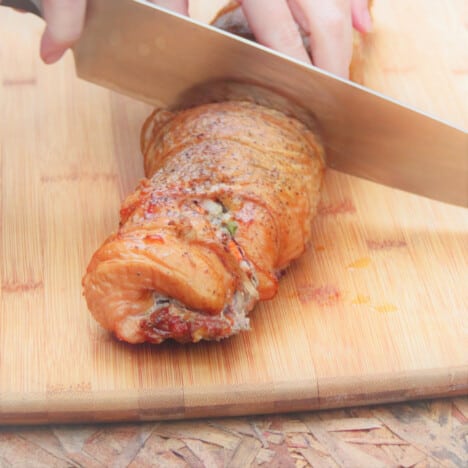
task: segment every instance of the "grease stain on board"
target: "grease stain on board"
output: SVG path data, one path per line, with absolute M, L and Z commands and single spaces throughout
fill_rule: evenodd
M 332 203 L 328 203 L 320 202 L 318 206 L 317 211 L 318 215 L 325 216 L 334 216 L 342 214 L 352 214 L 356 213 L 356 208 L 353 203 L 350 199 L 345 199 L 338 202 Z
M 328 285 L 318 286 L 304 284 L 297 287 L 297 291 L 298 297 L 301 303 L 306 304 L 310 302 L 314 302 L 320 306 L 329 306 L 335 304 L 341 300 L 341 293 L 336 287 L 332 285 Z
M 370 296 L 368 295 L 361 294 L 357 294 L 353 300 L 352 299 L 351 304 L 356 305 L 366 305 L 370 303 Z
M 20 78 L 10 79 L 6 78 L 2 80 L 2 85 L 7 87 L 10 86 L 32 86 L 37 84 L 37 81 L 35 77 L 29 77 L 25 78 Z
M 117 181 L 118 177 L 117 173 L 98 173 L 84 172 L 72 171 L 74 172 L 59 174 L 45 174 L 41 175 L 40 181 L 43 183 L 50 183 L 71 182 L 75 181 L 88 180 L 94 182 L 101 181 L 112 182 Z
M 370 266 L 372 262 L 370 258 L 368 257 L 362 257 L 347 265 L 347 268 L 352 270 L 357 269 L 361 269 L 366 268 Z
M 360 306 L 361 305 L 368 306 L 374 311 L 381 313 L 388 313 L 397 311 L 398 309 L 395 304 L 389 303 L 385 303 L 374 305 L 371 304 L 371 298 L 369 295 L 358 293 L 351 301 L 351 305 L 356 305 Z
M 385 313 L 394 312 L 398 310 L 398 309 L 396 306 L 396 305 L 389 303 L 386 303 L 378 305 L 371 307 L 376 311 L 381 313 Z
M 25 282 L 15 281 L 6 281 L 1 283 L 1 291 L 5 293 L 22 293 L 37 290 L 43 288 L 44 285 L 42 281 L 29 281 Z
M 407 247 L 407 242 L 403 239 L 393 239 L 375 240 L 370 239 L 366 240 L 367 247 L 371 250 L 388 250 L 402 248 Z
M 92 386 L 90 382 L 80 382 L 69 384 L 58 383 L 52 384 L 47 384 L 46 389 L 47 394 L 74 393 L 91 392 L 92 390 Z

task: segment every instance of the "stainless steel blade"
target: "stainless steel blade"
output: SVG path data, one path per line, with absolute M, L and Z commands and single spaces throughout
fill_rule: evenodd
M 89 0 L 88 15 L 83 36 L 74 50 L 78 76 L 158 106 L 177 107 L 184 103 L 188 91 L 208 83 L 228 80 L 256 84 L 278 92 L 312 112 L 316 118 L 326 149 L 328 165 L 335 169 L 380 183 L 449 203 L 468 206 L 468 135 L 466 131 L 417 111 L 369 90 L 251 42 L 159 8 L 144 0 Z

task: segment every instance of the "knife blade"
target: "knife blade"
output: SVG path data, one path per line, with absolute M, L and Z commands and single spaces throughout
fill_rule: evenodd
M 255 43 L 158 7 L 145 0 L 88 0 L 87 14 L 83 35 L 74 48 L 76 69 L 79 77 L 157 106 L 177 108 L 193 102 L 194 91 L 209 100 L 210 96 L 219 100 L 223 82 L 235 83 L 248 95 L 248 88 L 271 90 L 274 95 L 284 97 L 275 100 L 290 110 L 285 102 L 294 103 L 309 112 L 316 120 L 325 148 L 328 166 L 339 171 L 437 200 L 468 207 L 468 133 L 462 129 L 356 84 L 334 76 L 313 66 L 305 64 Z

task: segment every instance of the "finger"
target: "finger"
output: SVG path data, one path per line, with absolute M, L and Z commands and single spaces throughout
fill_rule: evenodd
M 307 17 L 304 14 L 302 7 L 299 6 L 297 2 L 293 1 L 288 1 L 288 3 L 289 7 L 294 19 L 298 25 L 302 28 L 303 32 L 309 34 L 309 26 Z
M 75 43 L 81 34 L 83 26 L 86 7 L 86 0 L 43 0 L 43 13 L 46 24 L 46 28 L 41 41 L 40 54 L 45 63 L 53 63 L 60 59 L 66 50 Z
M 354 28 L 358 31 L 362 33 L 368 33 L 372 31 L 372 19 L 370 13 L 369 4 L 369 0 L 352 0 L 351 3 L 353 24 Z
M 175 12 L 180 13 L 178 14 L 188 15 L 188 0 L 151 0 L 152 2 L 153 3 L 159 6 Z
M 339 76 L 346 78 L 349 76 L 349 66 L 352 58 L 353 40 L 351 9 L 349 1 L 337 0 L 325 2 L 322 0 L 296 0 L 296 4 L 302 9 L 304 15 L 308 20 L 310 35 L 310 41 L 312 60 L 315 65 Z
M 258 42 L 299 60 L 310 63 L 310 59 L 305 48 L 297 25 L 293 17 L 286 0 L 242 0 L 242 7 L 250 27 Z

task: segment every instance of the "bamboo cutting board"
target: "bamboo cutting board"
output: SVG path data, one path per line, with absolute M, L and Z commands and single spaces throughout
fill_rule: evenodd
M 138 147 L 139 129 L 151 108 L 75 78 L 72 56 L 49 68 L 36 57 L 42 25 L 38 19 L 2 8 L 0 12 L 0 107 L 1 119 L 0 164 L 0 283 L 0 424 L 69 421 L 176 418 L 304 410 L 468 393 L 468 352 L 467 276 L 468 211 L 328 171 L 318 217 L 314 224 L 314 243 L 307 253 L 289 268 L 276 299 L 258 306 L 252 314 L 252 331 L 221 342 L 185 346 L 169 343 L 159 346 L 132 346 L 117 342 L 98 326 L 87 312 L 79 283 L 91 254 L 117 225 L 120 202 L 134 188 L 143 171 Z M 467 12 L 463 1 L 376 0 L 374 34 L 366 41 L 366 85 L 462 126 L 468 126 Z M 206 14 L 208 3 L 194 5 Z

